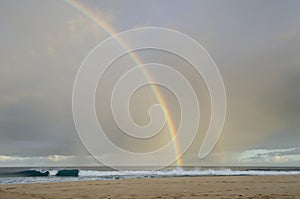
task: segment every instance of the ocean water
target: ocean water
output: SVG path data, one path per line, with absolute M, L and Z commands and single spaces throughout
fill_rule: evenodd
M 58 182 L 76 181 L 95 180 L 113 180 L 135 178 L 163 178 L 167 177 L 206 176 L 240 176 L 275 175 L 300 175 L 300 167 L 230 167 L 226 168 L 220 167 L 170 167 L 165 169 L 157 170 L 146 170 L 148 169 L 133 170 L 127 169 L 129 170 L 118 171 L 105 167 L 97 167 L 63 168 L 66 169 L 79 169 L 79 177 L 59 177 L 55 176 L 60 168 L 0 168 L 0 184 L 14 184 L 35 183 Z M 14 175 L 15 174 L 22 171 L 29 171 L 27 170 L 45 171 L 49 171 L 51 175 L 42 177 L 26 177 L 22 176 Z

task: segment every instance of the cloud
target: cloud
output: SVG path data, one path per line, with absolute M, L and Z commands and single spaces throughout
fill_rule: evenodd
M 73 156 L 54 155 L 46 156 L 47 157 L 42 156 L 32 157 L 26 157 L 14 156 L 0 155 L 0 162 L 9 162 L 18 161 L 31 160 L 35 160 L 37 159 L 42 161 L 49 160 L 55 162 L 63 161 L 66 160 L 74 158 Z
M 69 156 L 55 155 L 52 155 L 48 156 L 48 160 L 49 159 L 52 161 L 57 162 L 65 160 L 68 160 L 73 158 L 73 156 Z
M 239 160 L 242 162 L 246 162 L 251 163 L 255 162 L 268 163 L 285 163 L 291 161 L 300 161 L 300 147 L 296 147 L 298 148 L 275 149 L 258 149 L 245 151 L 240 155 Z
M 77 70 L 84 58 L 91 49 L 101 41 L 107 38 L 108 34 L 100 27 L 71 7 L 63 2 L 47 2 L 43 4 L 36 2 L 28 2 L 23 6 L 8 2 L 0 2 L 1 18 L 0 24 L 5 30 L 5 34 L 0 33 L 0 43 L 9 41 L 7 45 L 0 45 L 0 57 L 1 61 L 0 74 L 0 151 L 5 154 L 24 157 L 31 156 L 46 156 L 52 154 L 73 155 L 86 153 L 80 142 L 76 132 L 72 118 L 71 102 L 72 86 Z M 109 12 L 98 14 L 102 19 L 112 22 L 113 18 Z M 32 14 L 32 7 L 36 8 L 37 14 Z M 7 10 L 14 10 L 17 16 Z
M 0 162 L 10 161 L 14 159 L 13 157 L 4 155 L 0 155 Z
M 77 166 L 84 165 L 99 166 L 100 164 L 91 156 L 71 156 L 59 155 L 39 156 L 25 156 L 27 157 L 16 156 L 0 155 L 0 160 L 1 166 L 12 166 L 16 165 L 28 167 L 33 166 Z
M 228 112 L 225 127 L 215 153 L 210 156 L 212 164 L 224 163 L 291 163 L 299 160 L 300 100 L 300 88 L 299 29 L 300 15 L 296 5 L 292 3 L 278 2 L 273 4 L 249 2 L 235 2 L 235 4 L 206 2 L 188 4 L 182 1 L 176 1 L 171 4 L 167 2 L 153 2 L 143 3 L 137 2 L 91 1 L 87 3 L 100 18 L 120 30 L 149 24 L 153 26 L 170 27 L 188 34 L 204 45 L 219 67 L 224 79 L 228 98 Z M 77 71 L 84 58 L 93 47 L 108 37 L 108 34 L 91 20 L 63 1 L 52 1 L 46 2 L 30 1 L 23 4 L 17 4 L 12 1 L 0 1 L 0 24 L 2 28 L 0 34 L 0 61 L 0 149 L 1 153 L 0 162 L 13 165 L 50 164 L 93 163 L 93 161 L 75 157 L 87 154 L 78 137 L 74 126 L 71 107 L 72 87 Z M 197 156 L 200 140 L 186 155 L 186 163 L 200 163 Z M 273 149 L 275 145 L 284 149 Z M 167 63 L 177 62 L 174 58 Z M 183 65 L 180 70 L 188 71 Z M 160 55 L 154 54 L 148 57 L 155 57 Z M 254 148 L 262 148 L 262 150 L 251 150 Z M 157 58 L 163 61 L 166 57 Z

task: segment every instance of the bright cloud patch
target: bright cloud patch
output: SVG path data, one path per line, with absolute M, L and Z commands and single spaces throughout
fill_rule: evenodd
M 73 156 L 71 156 L 56 155 L 44 156 L 26 157 L 14 156 L 0 155 L 0 161 L 1 165 L 9 166 L 12 165 L 17 164 L 21 164 L 24 166 L 32 165 L 32 166 L 48 164 L 46 165 L 53 165 L 63 163 L 68 163 L 68 161 L 71 161 L 75 159 L 75 157 Z
M 49 158 L 50 160 L 56 162 L 64 160 L 72 159 L 73 157 L 74 156 L 69 156 L 55 155 L 52 155 L 48 156 L 48 160 Z
M 5 161 L 11 160 L 14 159 L 10 156 L 1 155 L 0 158 L 0 162 Z

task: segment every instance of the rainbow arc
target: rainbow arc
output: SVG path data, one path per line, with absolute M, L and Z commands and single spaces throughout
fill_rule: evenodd
M 177 166 L 181 166 L 183 165 L 183 161 L 180 155 L 180 148 L 179 144 L 175 138 L 176 138 L 176 129 L 166 101 L 164 100 L 163 96 L 159 90 L 154 86 L 150 86 L 158 102 L 165 108 L 166 122 L 171 137 L 174 142 L 174 151 L 177 158 L 176 162 Z M 118 32 L 110 25 L 103 20 L 97 15 L 88 6 L 77 0 L 66 0 L 67 3 L 78 11 L 100 27 L 111 36 L 117 34 Z M 143 63 L 139 57 L 137 56 L 135 52 L 132 52 L 128 55 L 130 55 L 132 59 L 136 64 L 137 65 L 142 65 Z M 122 48 L 130 50 L 130 48 L 127 42 L 118 36 L 116 39 Z M 146 78 L 151 82 L 151 77 L 144 67 L 143 72 Z

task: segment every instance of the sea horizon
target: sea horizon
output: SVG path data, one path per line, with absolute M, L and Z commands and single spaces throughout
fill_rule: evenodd
M 138 167 L 128 167 L 123 170 L 116 170 L 109 167 L 101 166 L 61 166 L 49 167 L 43 166 L 41 167 L 0 167 L 0 184 L 19 184 L 38 183 L 61 182 L 78 181 L 101 180 L 114 180 L 125 179 L 148 178 L 157 178 L 180 177 L 190 177 L 213 176 L 265 176 L 292 175 L 300 175 L 300 167 L 286 166 L 229 166 L 184 166 L 180 167 L 176 166 L 166 167 L 158 170 L 148 169 L 144 167 L 136 168 Z M 64 177 L 55 176 L 59 170 L 73 170 L 78 169 L 79 173 L 77 177 L 63 176 Z M 25 176 L 20 173 L 29 171 L 34 172 L 39 172 L 43 173 L 49 171 L 49 176 Z

